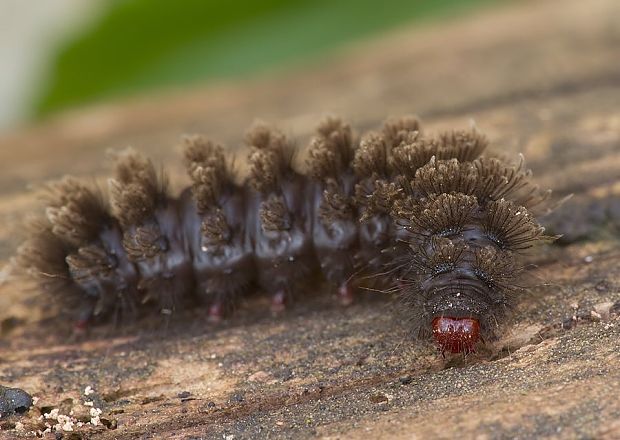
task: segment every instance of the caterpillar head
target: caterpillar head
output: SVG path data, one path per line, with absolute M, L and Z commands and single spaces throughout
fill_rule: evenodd
M 463 318 L 443 316 L 437 316 L 432 321 L 432 332 L 434 340 L 442 352 L 448 351 L 452 353 L 468 353 L 474 351 L 474 347 L 480 339 L 480 323 L 478 319 L 474 318 Z
M 489 330 L 490 323 L 488 317 L 494 314 L 490 292 L 483 292 L 480 286 L 461 285 L 457 289 L 455 285 L 447 289 L 440 289 L 434 292 L 433 298 L 427 299 L 427 303 L 430 307 L 431 312 L 425 325 L 429 327 L 434 341 L 442 353 L 446 352 L 467 354 L 475 351 L 476 344 L 480 341 L 483 330 Z
M 404 280 L 401 290 L 405 300 L 410 306 L 414 334 L 419 338 L 424 339 L 430 338 L 442 353 L 474 353 L 478 344 L 485 338 L 493 338 L 497 330 L 498 323 L 509 308 L 511 292 L 485 283 L 476 277 L 468 267 L 459 266 L 459 261 L 455 258 L 455 265 L 446 264 L 442 266 L 443 273 L 435 273 L 433 277 L 426 278 L 420 283 L 420 278 L 410 281 Z

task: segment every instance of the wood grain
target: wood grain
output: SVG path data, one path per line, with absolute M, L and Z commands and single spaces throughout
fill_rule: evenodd
M 242 83 L 222 84 L 78 110 L 0 137 L 0 253 L 5 269 L 0 272 L 0 384 L 27 389 L 40 399 L 29 415 L 0 422 L 1 434 L 12 438 L 43 427 L 37 417 L 46 405 L 84 413 L 84 400 L 92 400 L 112 427 L 84 425 L 73 433 L 88 438 L 404 438 L 618 438 L 620 434 L 620 354 L 620 201 L 620 3 L 614 0 L 574 1 L 545 0 L 520 2 L 418 29 L 404 28 L 385 37 L 340 50 L 330 58 Z M 545 221 L 554 232 L 565 234 L 562 242 L 536 255 L 536 274 L 545 284 L 522 299 L 502 338 L 468 359 L 443 360 L 430 347 L 410 341 L 403 321 L 393 319 L 394 305 L 372 293 L 350 309 L 337 308 L 329 295 L 311 295 L 282 318 L 272 319 L 262 298 L 253 298 L 242 304 L 234 318 L 215 329 L 206 324 L 203 311 L 190 311 L 164 331 L 156 321 L 127 326 L 123 330 L 97 329 L 88 341 L 69 343 L 53 323 L 38 306 L 36 292 L 11 277 L 8 264 L 28 214 L 39 209 L 36 197 L 29 188 L 66 173 L 104 179 L 109 170 L 104 159 L 105 149 L 133 145 L 166 165 L 176 183 L 184 183 L 177 143 L 181 133 L 205 132 L 235 148 L 254 117 L 276 122 L 304 143 L 317 121 L 325 111 L 341 114 L 362 130 L 376 125 L 389 114 L 418 113 L 429 131 L 466 126 L 472 121 L 489 135 L 494 149 L 513 154 L 523 152 L 540 185 L 553 188 L 558 198 L 573 193 L 573 197 Z M 12 431 L 16 421 L 23 422 L 26 433 Z M 96 392 L 87 398 L 83 392 L 88 385 Z

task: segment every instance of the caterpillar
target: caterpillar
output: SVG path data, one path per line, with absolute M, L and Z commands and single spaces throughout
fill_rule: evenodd
M 83 329 L 91 322 L 152 307 L 165 315 L 198 302 L 207 306 L 209 319 L 221 320 L 241 296 L 256 288 L 271 295 L 273 312 L 281 311 L 318 271 L 344 304 L 352 303 L 356 286 L 370 282 L 379 290 L 400 295 L 416 337 L 433 340 L 441 352 L 469 353 L 486 337 L 492 337 L 519 293 L 524 291 L 525 256 L 529 249 L 550 239 L 534 216 L 551 194 L 534 185 L 521 157 L 517 163 L 485 153 L 489 140 L 475 129 L 446 132 L 433 137 L 423 134 L 416 116 L 388 119 L 380 129 L 358 136 L 347 123 L 336 117 L 324 118 L 308 145 L 304 173 L 293 166 L 298 150 L 280 130 L 258 122 L 247 133 L 244 141 L 249 150 L 247 176 L 242 181 L 224 147 L 201 135 L 184 137 L 184 161 L 191 184 L 175 197 L 170 194 L 166 178 L 149 159 L 132 149 L 115 154 L 115 176 L 109 180 L 107 193 L 70 176 L 46 185 L 44 213 L 32 224 L 30 236 L 17 251 L 17 262 L 37 281 L 53 304 L 77 304 L 76 328 Z

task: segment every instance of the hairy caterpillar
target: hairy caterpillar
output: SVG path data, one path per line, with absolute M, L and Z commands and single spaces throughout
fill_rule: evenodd
M 247 134 L 249 174 L 241 185 L 222 147 L 199 135 L 185 138 L 184 160 L 192 184 L 177 197 L 169 195 L 165 177 L 157 172 L 151 161 L 131 149 L 117 154 L 115 176 L 109 182 L 108 198 L 94 188 L 68 176 L 47 186 L 45 215 L 34 224 L 31 236 L 18 250 L 18 262 L 38 279 L 53 300 L 80 299 L 78 326 L 82 327 L 95 318 L 136 311 L 150 302 L 166 315 L 196 298 L 208 306 L 210 319 L 220 319 L 237 298 L 255 286 L 272 295 L 272 308 L 279 311 L 318 269 L 346 305 L 352 301 L 356 281 L 369 275 L 385 291 L 398 292 L 404 299 L 418 337 L 432 336 L 442 351 L 470 352 L 484 335 L 492 335 L 517 294 L 524 289 L 519 280 L 524 270 L 523 252 L 547 238 L 532 213 L 550 195 L 531 183 L 531 173 L 520 163 L 483 155 L 488 141 L 476 130 L 447 132 L 436 137 L 423 137 L 416 117 L 386 120 L 381 130 L 356 137 L 349 125 L 334 117 L 322 121 L 309 145 L 305 174 L 293 168 L 294 146 L 280 131 L 258 123 Z

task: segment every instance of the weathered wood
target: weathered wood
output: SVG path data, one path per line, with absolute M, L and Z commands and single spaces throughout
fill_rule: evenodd
M 185 132 L 206 132 L 234 147 L 255 116 L 277 122 L 304 142 L 322 112 L 333 111 L 350 119 L 359 129 L 378 124 L 386 115 L 417 112 L 429 130 L 467 126 L 471 118 L 490 137 L 494 148 L 513 154 L 523 151 L 541 186 L 554 188 L 558 197 L 575 194 L 548 222 L 565 235 L 565 246 L 553 245 L 538 256 L 536 275 L 547 284 L 523 298 L 503 337 L 469 359 L 442 360 L 430 347 L 411 342 L 405 325 L 391 317 L 394 306 L 372 294 L 349 309 L 337 308 L 326 294 L 304 300 L 283 318 L 271 319 L 261 298 L 248 299 L 230 321 L 214 329 L 206 324 L 204 311 L 190 311 L 162 334 L 158 321 L 129 325 L 122 330 L 97 329 L 87 342 L 68 343 L 50 321 L 35 322 L 46 314 L 37 308 L 36 295 L 3 270 L 0 291 L 0 384 L 24 388 L 40 399 L 28 416 L 0 421 L 1 435 L 15 437 L 12 424 L 22 422 L 26 431 L 42 427 L 37 418 L 42 407 L 52 406 L 89 417 L 85 399 L 104 410 L 100 417 L 119 424 L 117 429 L 89 425 L 73 428 L 89 438 L 254 438 L 258 437 L 397 438 L 459 437 L 494 438 L 618 438 L 620 434 L 620 319 L 620 250 L 617 239 L 620 228 L 620 3 L 614 0 L 562 1 L 549 0 L 498 7 L 461 20 L 400 31 L 382 39 L 340 51 L 329 61 L 241 84 L 228 84 L 77 111 L 0 138 L 0 256 L 6 264 L 19 241 L 19 232 L 27 214 L 37 209 L 36 199 L 26 187 L 66 173 L 103 177 L 109 172 L 103 159 L 106 148 L 131 144 L 167 164 L 174 180 L 182 180 L 181 159 L 173 146 Z M 96 391 L 85 397 L 87 385 Z

